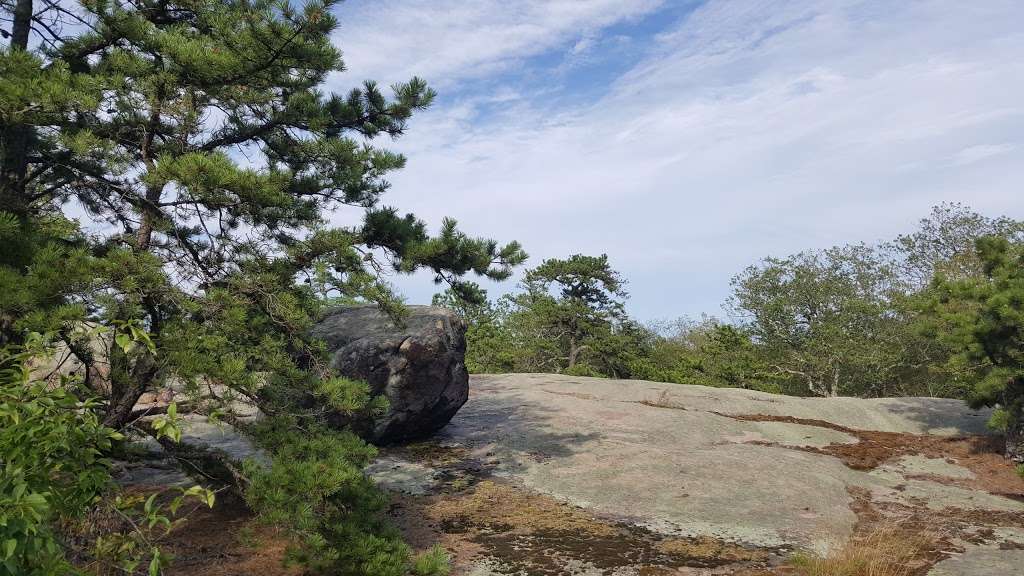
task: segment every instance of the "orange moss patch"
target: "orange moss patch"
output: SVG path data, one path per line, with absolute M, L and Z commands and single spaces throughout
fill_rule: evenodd
M 614 528 L 578 510 L 551 499 L 532 494 L 489 480 L 483 480 L 469 494 L 439 500 L 426 508 L 427 514 L 451 529 L 459 530 L 472 526 L 507 531 L 565 531 L 601 537 L 611 536 L 617 533 Z
M 999 439 L 991 436 L 963 436 L 953 437 L 872 431 L 853 429 L 821 420 L 797 418 L 788 416 L 718 414 L 735 420 L 761 422 L 782 422 L 813 426 L 839 431 L 856 437 L 859 442 L 850 444 L 833 444 L 823 447 L 806 446 L 789 448 L 839 457 L 848 468 L 859 470 L 870 470 L 903 456 L 922 455 L 931 458 L 944 459 L 968 469 L 976 475 L 973 479 L 942 478 L 942 483 L 980 490 L 1017 499 L 1024 498 L 1024 481 L 1002 455 Z M 929 480 L 939 481 L 930 475 Z

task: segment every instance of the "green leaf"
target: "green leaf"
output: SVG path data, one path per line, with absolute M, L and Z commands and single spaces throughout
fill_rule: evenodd
M 161 559 L 159 550 L 154 548 L 153 551 L 153 557 L 150 562 L 148 572 L 150 576 L 159 576 L 160 572 L 161 564 Z
M 115 336 L 115 341 L 118 346 L 127 354 L 132 344 L 132 341 L 129 335 L 125 333 L 120 333 Z

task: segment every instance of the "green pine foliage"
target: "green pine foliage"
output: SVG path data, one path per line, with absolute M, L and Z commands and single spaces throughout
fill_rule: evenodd
M 628 340 L 630 327 L 624 312 L 625 282 L 617 272 L 611 268 L 606 254 L 597 257 L 577 254 L 565 259 L 548 259 L 526 273 L 522 284 L 525 291 L 512 298 L 511 305 L 524 314 L 516 319 L 517 312 L 511 313 L 521 332 L 546 345 L 537 348 L 537 356 L 528 361 L 539 367 L 546 367 L 550 370 L 583 375 L 615 373 L 617 352 L 627 350 L 628 346 L 608 342 L 613 339 Z
M 464 296 L 471 293 L 466 274 L 503 279 L 527 257 L 518 244 L 466 236 L 450 218 L 432 235 L 425 222 L 382 203 L 390 173 L 404 166 L 405 158 L 377 143 L 403 135 L 413 114 L 429 105 L 436 94 L 418 77 L 385 90 L 370 80 L 341 95 L 324 90 L 325 79 L 344 70 L 340 49 L 332 44 L 338 1 L 206 0 L 132 4 L 84 0 L 74 7 L 49 2 L 12 15 L 16 32 L 32 29 L 46 41 L 31 48 L 18 32 L 0 53 L 4 81 L 0 87 L 0 237 L 0 343 L 23 341 L 30 332 L 48 333 L 75 352 L 87 370 L 109 363 L 109 387 L 85 381 L 102 399 L 90 408 L 101 425 L 118 431 L 126 426 L 137 398 L 173 379 L 198 393 L 215 385 L 223 402 L 247 398 L 273 418 L 286 414 L 287 433 L 303 439 L 280 447 L 258 432 L 288 462 L 275 462 L 269 474 L 254 476 L 250 500 L 263 516 L 293 528 L 297 542 L 316 542 L 315 553 L 299 545 L 295 553 L 314 570 L 348 570 L 353 574 L 400 574 L 415 569 L 407 547 L 379 521 L 381 494 L 356 480 L 369 450 L 352 436 L 343 441 L 323 428 L 324 403 L 347 411 L 372 413 L 383 408 L 362 383 L 340 378 L 328 368 L 323 345 L 307 335 L 316 316 L 331 302 L 372 302 L 399 318 L 403 305 L 384 280 L 388 274 L 426 270 Z M 58 38 L 41 27 L 56 11 L 71 9 L 80 23 Z M 318 494 L 322 514 L 313 519 L 290 513 L 309 494 Z M 93 234 L 87 237 L 62 215 L 65 206 L 77 206 Z M 354 211 L 351 226 L 335 227 L 328 221 L 335 210 Z M 107 330 L 99 354 L 83 326 Z M 146 335 L 145 344 L 117 345 L 136 333 Z M 317 480 L 337 482 L 306 493 Z M 0 4 L 7 17 L 13 4 Z
M 1006 432 L 1007 454 L 1019 462 L 1024 461 L 1024 244 L 994 235 L 977 239 L 976 247 L 983 274 L 956 279 L 940 274 L 933 281 L 930 289 L 922 297 L 924 308 L 930 315 L 931 322 L 927 327 L 928 334 L 945 342 L 956 351 L 948 360 L 955 370 L 972 372 L 973 384 L 965 399 L 974 407 L 993 406 L 1000 408 L 992 422 Z
M 467 324 L 465 365 L 470 373 L 503 373 L 516 371 L 523 356 L 518 340 L 512 336 L 508 320 L 509 312 L 508 300 L 503 299 L 495 303 L 487 299 L 487 293 L 475 283 L 467 283 L 466 287 L 450 288 L 442 293 L 434 294 L 432 305 L 449 308 L 458 314 Z
M 273 456 L 270 468 L 254 462 L 247 462 L 243 473 L 251 481 L 245 495 L 246 501 L 264 522 L 289 529 L 292 543 L 288 551 L 288 560 L 298 563 L 315 573 L 349 576 L 370 574 L 385 576 L 441 576 L 448 572 L 447 556 L 442 549 L 434 549 L 415 557 L 397 530 L 384 520 L 388 499 L 363 472 L 363 467 L 373 460 L 378 451 L 351 432 L 333 430 L 317 425 L 302 426 L 303 434 L 296 434 L 299 423 L 287 415 L 261 420 L 249 430 Z
M 745 388 L 767 392 L 799 394 L 800 389 L 784 389 L 785 381 L 779 377 L 747 330 L 706 317 L 702 322 L 678 322 L 675 326 L 663 327 L 657 332 L 652 331 L 652 341 L 648 353 L 637 361 L 633 368 L 635 377 L 647 380 L 719 387 Z

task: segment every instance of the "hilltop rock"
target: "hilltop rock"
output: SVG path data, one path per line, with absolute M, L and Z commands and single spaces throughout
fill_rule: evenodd
M 473 375 L 469 402 L 431 442 L 386 449 L 370 473 L 396 496 L 395 519 L 412 541 L 426 546 L 439 541 L 455 555 L 455 573 L 478 575 L 519 574 L 621 575 L 652 574 L 792 574 L 783 567 L 793 549 L 824 552 L 889 523 L 936 540 L 922 555 L 915 575 L 969 576 L 1016 573 L 1004 567 L 1019 565 L 1024 544 L 1024 484 L 1001 454 L 1001 442 L 985 429 L 989 412 L 971 410 L 961 401 L 930 398 L 796 398 L 746 390 L 540 374 Z
M 374 395 L 383 394 L 391 404 L 387 413 L 369 422 L 351 422 L 339 414 L 334 419 L 337 425 L 350 424 L 365 438 L 381 445 L 428 436 L 446 425 L 468 398 L 468 375 L 464 362 L 466 325 L 456 314 L 444 308 L 427 306 L 408 306 L 409 314 L 399 325 L 373 305 L 337 308 L 324 316 L 314 327 L 312 334 L 324 340 L 332 355 L 331 366 L 346 376 L 368 382 Z

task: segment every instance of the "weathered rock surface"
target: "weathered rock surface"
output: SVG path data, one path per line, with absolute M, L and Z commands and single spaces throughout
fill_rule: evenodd
M 943 536 L 931 559 L 936 576 L 964 576 L 989 573 L 987 566 L 1020 566 L 1020 535 L 1024 529 L 1024 483 L 989 444 L 985 411 L 972 411 L 959 401 L 925 398 L 881 399 L 805 399 L 734 389 L 534 374 L 473 376 L 469 402 L 430 444 L 390 449 L 374 472 L 384 486 L 402 494 L 398 520 L 407 527 L 437 526 L 423 542 L 439 539 L 456 552 L 456 574 L 737 574 L 741 568 L 690 561 L 708 542 L 727 542 L 768 551 L 768 558 L 781 558 L 792 548 L 826 551 L 880 521 L 917 522 L 907 527 Z M 489 517 L 501 502 L 479 488 L 490 483 L 562 504 L 570 517 L 580 510 L 605 523 L 590 540 L 581 535 L 569 540 L 559 531 L 538 532 L 512 515 Z M 609 553 L 624 535 L 610 540 L 600 535 L 623 524 L 667 540 L 655 541 L 654 548 L 682 550 L 692 558 L 676 558 Z
M 131 451 L 137 453 L 133 461 L 119 461 L 115 463 L 114 479 L 123 486 L 180 486 L 201 483 L 214 486 L 219 482 L 235 485 L 238 478 L 232 478 L 233 471 L 240 471 L 244 462 L 251 460 L 262 466 L 270 466 L 271 457 L 239 429 L 224 421 L 212 421 L 206 416 L 198 414 L 186 414 L 178 420 L 181 435 L 180 442 L 165 445 L 149 436 L 139 434 L 130 436 Z M 213 476 L 220 476 L 215 481 Z
M 372 422 L 349 422 L 339 415 L 336 419 L 337 424 L 349 423 L 366 438 L 376 443 L 385 444 L 428 436 L 446 425 L 468 398 L 468 375 L 464 364 L 465 346 L 465 324 L 456 314 L 444 308 L 423 306 L 409 306 L 409 314 L 402 325 L 398 325 L 374 306 L 336 308 L 318 322 L 312 331 L 313 335 L 323 339 L 332 355 L 331 365 L 347 376 L 368 382 L 374 395 L 382 394 L 389 400 L 390 409 Z

